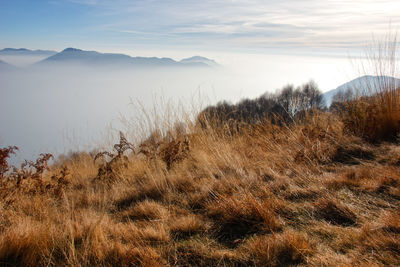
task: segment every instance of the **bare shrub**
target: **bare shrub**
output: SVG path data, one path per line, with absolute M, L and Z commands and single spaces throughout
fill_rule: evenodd
M 197 117 L 197 124 L 204 129 L 207 128 L 218 129 L 230 134 L 241 133 L 246 126 L 263 123 L 266 119 L 270 121 L 274 124 L 279 125 L 294 123 L 297 118 L 303 116 L 304 112 L 314 109 L 322 109 L 324 106 L 322 95 L 315 82 L 311 81 L 296 88 L 292 85 L 288 85 L 279 90 L 274 94 L 267 93 L 253 100 L 245 99 L 236 104 L 232 104 L 225 101 L 221 102 L 214 106 L 210 106 L 204 109 Z

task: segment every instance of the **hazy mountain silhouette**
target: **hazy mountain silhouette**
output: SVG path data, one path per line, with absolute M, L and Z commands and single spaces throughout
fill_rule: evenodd
M 213 60 L 204 57 L 198 56 L 193 56 L 195 57 L 186 58 L 181 60 L 180 63 L 191 64 L 197 63 L 204 64 L 205 64 L 212 67 L 216 67 L 221 66 Z
M 123 54 L 105 53 L 101 53 L 94 51 L 87 51 L 74 48 L 67 48 L 61 52 L 47 58 L 34 65 L 39 66 L 43 66 L 55 64 L 75 64 L 94 67 L 107 67 L 111 66 L 116 67 L 183 67 L 191 66 L 196 67 L 209 67 L 210 65 L 200 62 L 186 62 L 184 63 L 178 62 L 170 58 L 144 57 L 133 57 Z M 203 59 L 212 62 L 213 61 L 205 58 Z
M 323 97 L 328 107 L 331 105 L 334 96 L 340 92 L 345 92 L 349 90 L 354 94 L 365 94 L 367 95 L 372 94 L 375 92 L 385 84 L 390 84 L 391 86 L 400 87 L 400 79 L 388 76 L 376 76 L 367 75 L 360 77 L 350 81 L 340 86 L 335 89 L 328 91 L 323 94 Z
M 13 48 L 5 48 L 1 50 L 0 51 L 0 55 L 9 56 L 51 56 L 57 53 L 56 51 L 46 50 L 31 50 L 24 48 L 17 48 L 19 49 Z

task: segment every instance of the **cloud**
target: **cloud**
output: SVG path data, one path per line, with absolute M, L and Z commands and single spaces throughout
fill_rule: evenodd
M 251 48 L 258 47 L 262 48 L 283 46 L 304 49 L 322 48 L 331 49 L 335 47 L 343 48 L 357 46 L 371 38 L 372 33 L 378 34 L 386 32 L 390 22 L 394 28 L 400 26 L 400 2 L 385 0 L 380 1 L 364 0 L 345 1 L 341 0 L 328 0 L 324 1 L 310 0 L 288 0 L 284 1 L 270 0 L 205 0 L 201 1 L 193 0 L 180 1 L 176 0 L 165 1 L 161 0 L 139 0 L 135 1 L 121 0 L 68 0 L 77 4 L 92 6 L 94 10 L 99 23 L 96 27 L 106 31 L 113 31 L 123 34 L 133 34 L 137 36 L 160 38 L 167 43 L 176 44 L 183 43 L 197 43 L 199 39 L 208 40 L 210 45 L 236 46 Z

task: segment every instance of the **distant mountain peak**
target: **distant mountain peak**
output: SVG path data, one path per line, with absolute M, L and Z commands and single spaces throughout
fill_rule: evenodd
M 192 56 L 194 57 L 186 58 L 181 60 L 180 63 L 189 64 L 201 64 L 206 65 L 212 67 L 217 67 L 220 65 L 213 60 L 205 57 L 199 56 Z
M 345 93 L 348 89 L 349 90 L 356 94 L 364 94 L 368 95 L 372 94 L 376 91 L 383 86 L 389 85 L 391 86 L 400 87 L 400 79 L 394 78 L 395 77 L 381 75 L 381 76 L 365 75 L 354 79 L 341 85 L 335 89 L 327 91 L 323 95 L 327 106 L 329 107 L 331 104 L 335 95 L 341 92 Z
M 82 52 L 83 50 L 75 48 L 70 47 L 65 49 L 61 52 Z
M 197 56 L 192 56 L 194 57 L 186 58 L 186 60 L 209 60 L 211 59 L 205 58 L 207 57 Z

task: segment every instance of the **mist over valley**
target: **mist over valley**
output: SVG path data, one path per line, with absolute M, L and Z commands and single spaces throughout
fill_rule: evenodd
M 339 84 L 344 78 L 337 74 L 329 79 L 320 74 L 323 70 L 319 66 L 323 61 L 317 58 L 311 61 L 305 57 L 294 57 L 304 67 L 300 72 L 295 65 L 288 64 L 293 57 L 270 57 L 263 66 L 254 60 L 249 63 L 243 60 L 235 64 L 228 61 L 228 65 L 221 64 L 217 61 L 206 57 L 194 56 L 178 60 L 164 57 L 144 57 L 113 53 L 104 53 L 73 48 L 67 48 L 59 52 L 49 50 L 7 49 L 0 50 L 0 79 L 2 83 L 0 103 L 0 123 L 7 126 L 0 131 L 0 145 L 16 145 L 21 149 L 17 156 L 17 161 L 35 158 L 40 152 L 48 152 L 58 155 L 74 150 L 90 150 L 99 147 L 99 144 L 112 143 L 119 130 L 127 129 L 127 119 L 133 119 L 145 112 L 152 114 L 155 108 L 161 113 L 178 106 L 191 112 L 193 116 L 203 108 L 221 101 L 228 101 L 234 103 L 244 98 L 258 97 L 266 92 L 271 92 L 289 83 L 300 85 L 317 76 L 317 83 L 324 80 L 329 84 Z M 336 64 L 329 67 L 335 72 Z M 289 78 L 286 73 L 293 73 Z M 328 87 L 321 90 L 333 89 Z M 246 55 L 245 59 L 252 58 Z

